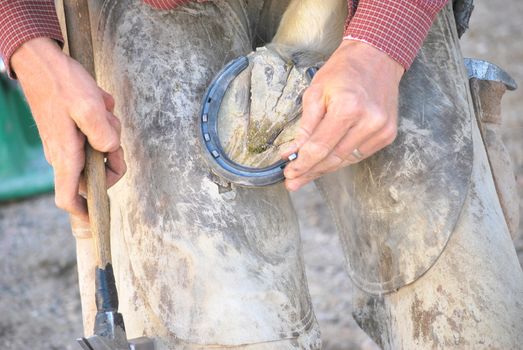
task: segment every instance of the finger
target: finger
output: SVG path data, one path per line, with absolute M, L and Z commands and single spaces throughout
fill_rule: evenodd
M 313 175 L 307 174 L 303 176 L 295 179 L 290 180 L 290 179 L 285 180 L 285 185 L 288 191 L 294 192 L 299 190 L 301 188 L 307 184 L 320 177 L 322 175 Z
M 339 157 L 333 153 L 332 153 L 322 161 L 319 163 L 302 176 L 292 179 L 287 179 L 285 182 L 286 186 L 289 191 L 295 191 L 302 187 L 309 182 L 314 180 L 324 175 L 325 174 L 333 172 L 344 166 L 345 160 Z
M 289 164 L 285 170 L 285 176 L 290 179 L 300 177 L 317 164 L 326 158 L 354 124 L 358 116 L 358 110 L 347 112 L 343 111 L 343 107 L 338 104 L 333 104 L 329 109 L 325 117 L 317 126 L 313 133 L 307 141 L 298 151 L 299 156 L 296 161 Z
M 359 123 L 349 130 L 345 136 L 334 149 L 333 152 L 334 154 L 343 159 L 348 160 L 352 163 L 355 163 L 369 156 L 370 154 L 370 150 L 363 146 L 367 141 L 372 139 L 377 133 L 375 132 L 371 132 L 363 123 Z M 353 153 L 355 149 L 358 149 L 363 156 L 362 158 L 355 157 Z
M 312 168 L 302 176 L 292 179 L 287 179 L 285 182 L 286 188 L 290 191 L 296 191 L 308 183 L 328 173 L 331 173 L 344 167 L 358 162 L 368 157 L 377 151 L 380 144 L 379 138 L 371 138 L 368 142 L 363 144 L 359 149 L 364 154 L 364 158 L 358 159 L 351 154 L 347 160 L 340 157 L 334 152 L 330 154 L 323 160 Z
M 349 158 L 345 159 L 339 156 L 336 152 L 332 152 L 323 160 L 313 167 L 302 176 L 292 179 L 286 179 L 286 188 L 291 191 L 295 191 L 302 187 L 309 182 L 321 177 L 325 174 L 330 173 L 361 160 L 356 158 L 351 153 Z M 364 154 L 364 158 L 366 158 L 376 151 L 383 140 L 378 137 L 372 137 L 369 141 L 363 144 L 359 149 Z M 345 137 L 350 139 L 350 134 Z
M 107 155 L 107 160 L 105 164 L 106 168 L 106 183 L 108 189 L 115 184 L 124 175 L 127 170 L 124 159 L 123 149 L 120 147 L 116 152 L 112 152 Z M 79 183 L 78 192 L 80 196 L 87 199 L 87 183 L 85 180 L 85 176 L 81 175 Z
M 117 151 L 113 152 L 107 154 L 106 168 L 107 174 L 107 186 L 108 188 L 114 185 L 125 173 L 127 169 L 126 166 L 123 149 L 120 147 Z
M 125 173 L 127 169 L 125 164 L 124 157 L 123 149 L 121 147 L 115 152 L 108 153 L 105 165 L 106 167 L 106 184 L 107 188 L 112 187 Z M 86 198 L 87 191 L 87 187 L 85 179 L 85 176 L 81 176 L 79 183 L 79 193 L 82 197 Z
M 117 132 L 119 137 L 121 136 L 121 123 L 118 117 L 111 113 L 108 113 L 107 116 L 108 120 L 111 125 L 116 131 Z
M 55 150 L 53 151 L 55 180 L 55 200 L 57 207 L 61 208 L 74 215 L 87 219 L 87 208 L 85 200 L 79 194 L 79 189 L 80 175 L 83 169 L 85 158 L 83 145 L 85 141 L 84 137 L 79 133 L 68 135 L 63 139 L 63 144 L 55 145 Z
M 326 108 L 322 89 L 311 85 L 304 93 L 302 99 L 303 111 L 297 135 L 295 139 L 282 153 L 282 157 L 286 158 L 291 154 L 297 152 L 300 147 L 306 142 L 316 127 L 324 117 L 326 112 Z
M 41 137 L 44 153 L 45 158 L 48 163 L 52 166 L 52 159 L 50 151 L 47 145 L 47 143 L 44 137 Z
M 351 151 L 351 152 L 342 166 L 356 163 L 360 161 L 368 158 L 389 145 L 394 141 L 397 135 L 397 128 L 395 122 L 391 122 L 384 128 L 365 141 L 361 142 L 360 146 L 352 148 L 352 149 L 357 148 L 364 157 L 358 159 Z M 349 144 L 345 149 L 351 149 L 353 146 Z M 351 137 L 348 134 L 347 137 Z
M 100 89 L 102 93 L 102 95 L 107 111 L 114 113 L 115 103 L 113 96 L 102 89 Z
M 126 171 L 126 166 L 124 161 L 123 163 L 123 151 L 120 147 L 120 149 L 107 155 L 106 168 L 106 184 L 107 188 L 111 187 L 124 175 Z M 79 194 L 82 198 L 87 199 L 87 186 L 85 176 L 81 175 L 79 182 Z
M 308 173 L 307 177 L 320 176 L 323 174 L 332 172 L 347 165 L 356 163 L 369 156 L 392 142 L 396 136 L 396 118 L 391 118 L 383 128 L 379 122 L 369 123 L 369 118 L 365 118 L 348 130 L 345 135 L 335 147 L 333 151 L 328 155 L 309 169 L 302 173 L 298 173 L 286 169 L 292 169 L 292 166 L 301 166 L 296 161 L 287 166 L 284 173 L 287 179 L 296 179 Z M 306 144 L 299 152 L 298 160 L 304 158 L 307 154 L 302 151 L 308 145 Z M 357 158 L 353 153 L 356 148 L 363 154 L 363 158 Z M 322 126 L 323 122 L 327 122 L 329 116 L 327 116 L 318 129 Z M 386 119 L 382 115 L 380 118 Z
M 336 152 L 332 152 L 327 157 L 310 169 L 303 175 L 295 178 L 290 178 L 286 180 L 286 187 L 291 191 L 295 191 L 303 186 L 307 183 L 322 176 L 322 175 L 333 172 L 348 165 L 356 163 L 361 160 L 356 158 L 352 153 L 347 157 L 345 159 L 339 156 Z M 381 141 L 379 137 L 371 137 L 369 141 L 363 144 L 359 149 L 364 155 L 364 159 L 376 151 L 376 148 Z M 351 138 L 350 134 L 349 132 L 345 138 L 349 139 Z M 343 139 L 340 143 L 344 143 Z
M 341 158 L 335 154 L 331 153 L 323 160 L 317 164 L 308 171 L 303 175 L 299 177 L 287 180 L 293 181 L 291 180 L 301 179 L 305 178 L 310 180 L 318 178 L 325 174 L 333 172 L 341 168 L 346 160 Z M 297 183 L 301 183 L 300 181 Z
M 82 132 L 86 135 L 91 146 L 95 149 L 102 152 L 109 152 L 116 151 L 120 145 L 120 140 L 118 131 L 113 126 L 110 121 L 112 114 L 106 109 L 104 100 L 100 98 L 91 98 L 89 99 L 85 99 L 78 105 L 76 109 L 70 111 L 71 118 L 73 119 Z

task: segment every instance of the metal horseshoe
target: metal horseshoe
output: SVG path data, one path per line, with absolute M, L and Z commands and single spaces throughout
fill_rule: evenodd
M 200 115 L 200 121 L 199 130 L 205 158 L 213 173 L 223 178 L 231 183 L 247 187 L 259 187 L 271 185 L 280 182 L 284 180 L 283 170 L 285 165 L 297 158 L 296 154 L 291 155 L 288 160 L 282 160 L 263 168 L 258 168 L 248 167 L 237 163 L 231 160 L 226 154 L 219 139 L 218 128 L 218 116 L 221 105 L 226 92 L 229 86 L 236 77 L 249 66 L 249 59 L 245 56 L 240 56 L 229 63 L 217 74 L 207 89 L 204 98 Z M 307 70 L 307 76 L 311 80 L 318 69 L 314 67 Z

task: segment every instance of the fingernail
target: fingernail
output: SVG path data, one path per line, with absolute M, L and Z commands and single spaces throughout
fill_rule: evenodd
M 282 157 L 283 157 L 287 158 L 289 154 L 297 153 L 298 148 L 296 144 L 295 143 L 291 143 L 286 147 L 285 148 L 281 153 Z

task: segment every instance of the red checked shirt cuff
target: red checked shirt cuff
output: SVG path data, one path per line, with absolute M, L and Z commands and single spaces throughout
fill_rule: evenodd
M 345 32 L 345 39 L 351 39 L 365 42 L 386 53 L 400 64 L 407 70 L 415 58 L 437 14 L 449 0 L 360 0 L 354 15 L 348 23 Z
M 9 75 L 13 78 L 13 73 L 10 68 L 10 60 L 13 53 L 24 43 L 34 38 L 43 37 L 53 38 L 63 45 L 63 39 L 53 0 L 0 0 L 0 52 L 8 71 Z

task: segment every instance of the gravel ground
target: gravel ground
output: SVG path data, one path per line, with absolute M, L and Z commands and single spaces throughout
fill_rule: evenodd
M 42 196 L 31 200 L 0 205 L 0 348 L 7 350 L 46 349 L 77 349 L 72 340 L 82 333 L 73 239 L 70 233 L 67 216 L 54 208 L 52 196 Z M 322 329 L 325 350 L 377 349 L 371 340 L 357 327 L 352 319 L 350 302 L 351 284 L 343 268 L 343 259 L 337 235 L 325 207 L 313 186 L 309 186 L 295 195 L 303 235 L 304 251 L 311 294 Z M 491 0 L 477 2 L 470 29 L 462 41 L 465 56 L 487 59 L 503 67 L 523 86 L 523 42 L 519 34 L 523 28 L 520 21 L 523 16 L 523 0 Z M 523 111 L 523 89 L 508 93 L 503 103 L 504 117 L 503 136 L 513 159 L 515 172 L 519 175 L 518 192 L 523 199 L 523 119 L 520 115 Z M 521 227 L 517 247 L 523 262 L 523 236 Z

